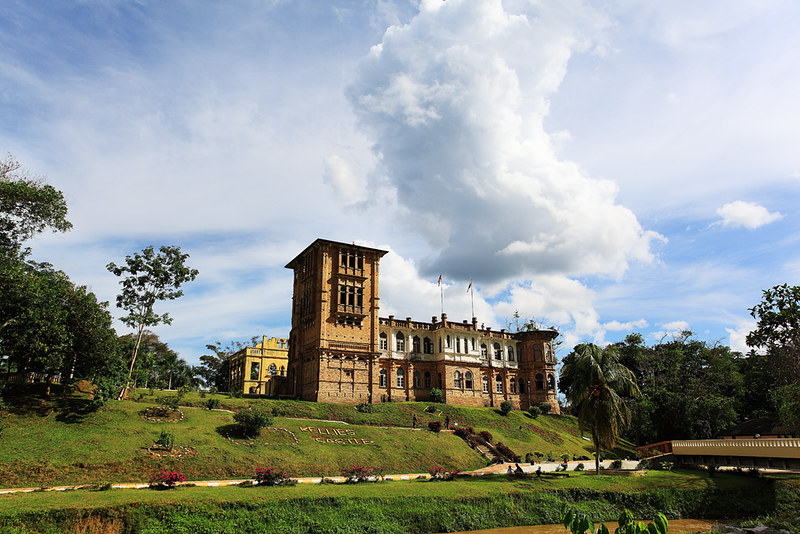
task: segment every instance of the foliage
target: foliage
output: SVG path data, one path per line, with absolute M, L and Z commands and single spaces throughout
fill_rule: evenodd
M 502 442 L 499 442 L 494 445 L 495 448 L 502 456 L 511 461 L 517 462 L 521 461 L 521 457 L 512 450 Z
M 445 403 L 445 396 L 442 390 L 438 388 L 431 388 L 429 395 L 431 401 L 437 403 Z
M 240 410 L 234 414 L 234 419 L 238 425 L 243 434 L 247 436 L 258 436 L 261 430 L 273 424 L 273 418 L 270 412 L 265 407 L 255 407 L 247 410 Z
M 480 431 L 478 434 L 485 442 L 490 443 L 494 440 L 492 434 L 488 431 L 483 430 L 485 431 Z
M 437 407 L 433 405 L 428 405 L 424 410 L 426 413 L 435 414 L 438 410 L 438 408 Z
M 221 403 L 220 399 L 215 397 L 213 398 L 208 398 L 206 402 L 206 405 L 207 409 L 211 410 L 218 409 Z
M 369 481 L 370 477 L 376 476 L 376 468 L 357 465 L 342 469 L 341 476 L 345 478 L 345 482 L 349 484 L 354 484 Z
M 667 534 L 668 528 L 668 521 L 666 517 L 663 513 L 657 513 L 656 517 L 650 524 L 646 525 L 633 519 L 633 515 L 629 510 L 625 509 L 618 519 L 618 527 L 615 531 L 615 534 Z M 583 534 L 588 531 L 591 534 L 595 534 L 594 526 L 594 522 L 586 515 L 567 507 L 566 503 L 562 503 L 560 517 L 564 527 L 573 534 Z M 609 529 L 601 522 L 596 532 L 596 534 L 609 534 Z
M 255 483 L 260 486 L 294 485 L 297 482 L 291 476 L 283 472 L 279 472 L 273 468 L 256 468 L 255 478 Z
M 591 343 L 576 347 L 572 358 L 562 366 L 561 374 L 570 378 L 572 386 L 569 399 L 576 411 L 581 432 L 586 429 L 591 432 L 596 454 L 596 471 L 599 472 L 600 452 L 602 448 L 611 449 L 617 444 L 620 438 L 620 432 L 630 423 L 630 410 L 623 400 L 623 396 L 634 397 L 640 393 L 632 372 L 619 362 L 618 351 L 612 345 L 603 349 Z
M 429 422 L 428 423 L 428 427 L 429 431 L 436 433 L 438 433 L 441 431 L 442 423 L 439 421 L 431 421 Z
M 585 467 L 584 463 L 580 463 L 576 465 L 574 469 L 576 471 L 582 471 L 586 468 Z
M 540 411 L 543 415 L 547 415 L 551 410 L 552 406 L 548 403 L 539 403 L 538 407 Z
M 157 398 L 158 403 L 162 406 L 173 410 L 177 410 L 179 405 L 179 401 L 178 397 L 172 396 L 163 396 Z
M 503 415 L 507 415 L 512 411 L 513 407 L 513 405 L 511 401 L 503 401 L 500 405 L 500 410 Z
M 612 461 L 611 466 L 614 469 L 620 469 L 622 466 L 622 460 L 617 459 Z
M 356 409 L 358 412 L 365 413 L 374 413 L 375 411 L 375 406 L 371 403 L 361 403 L 357 405 L 356 404 Z
M 539 406 L 533 405 L 528 408 L 528 412 L 531 417 L 535 419 L 539 416 L 542 412 Z
M 429 470 L 429 474 L 432 480 L 454 480 L 456 476 L 460 473 L 459 469 L 449 471 L 443 467 L 439 466 L 432 466 Z
M 150 483 L 150 487 L 154 489 L 171 489 L 175 487 L 177 483 L 184 482 L 185 478 L 182 474 L 176 471 L 170 471 L 164 470 L 159 473 L 154 474 L 151 478 Z
M 161 430 L 161 431 L 154 443 L 158 446 L 167 450 L 172 450 L 175 440 L 174 434 L 165 430 Z
M 66 218 L 68 207 L 61 192 L 39 179 L 31 176 L 23 170 L 21 164 L 9 154 L 4 161 L 0 161 L 0 250 L 19 252 L 23 242 L 48 228 L 62 232 L 68 231 L 73 226 Z
M 152 246 L 147 246 L 142 252 L 126 257 L 126 265 L 120 267 L 111 261 L 106 267 L 111 273 L 121 277 L 122 292 L 117 296 L 117 306 L 129 313 L 120 320 L 128 326 L 137 329 L 137 340 L 134 346 L 128 377 L 132 375 L 142 335 L 146 327 L 172 323 L 168 313 L 160 315 L 154 312 L 154 306 L 157 301 L 172 300 L 184 295 L 180 286 L 196 278 L 198 271 L 185 265 L 188 254 L 181 254 L 180 247 L 170 246 L 161 246 L 159 253 L 155 252 Z
M 231 342 L 224 346 L 218 340 L 216 343 L 206 345 L 206 349 L 212 353 L 200 356 L 200 366 L 193 367 L 193 374 L 200 376 L 205 385 L 211 388 L 211 392 L 222 391 L 229 391 L 229 373 L 230 369 L 229 365 L 231 356 L 243 348 L 257 344 L 257 337 L 253 337 L 248 341 L 237 341 Z
M 751 315 L 757 322 L 756 328 L 747 335 L 746 341 L 749 347 L 764 349 L 770 358 L 778 385 L 785 385 L 800 382 L 800 286 L 790 286 L 784 283 L 763 291 L 762 302 L 750 309 Z
M 786 427 L 796 434 L 800 434 L 800 383 L 796 383 L 777 388 L 773 392 L 773 400 L 777 408 L 780 419 Z

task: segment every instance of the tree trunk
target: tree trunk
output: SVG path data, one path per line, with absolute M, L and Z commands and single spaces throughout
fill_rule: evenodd
M 119 395 L 118 400 L 122 400 L 123 397 L 130 384 L 132 373 L 138 352 L 139 347 L 143 336 L 144 324 L 140 324 L 136 342 L 134 348 L 132 359 L 129 370 L 128 378 L 126 383 Z

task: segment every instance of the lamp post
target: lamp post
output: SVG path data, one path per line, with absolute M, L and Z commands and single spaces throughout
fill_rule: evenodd
M 529 400 L 529 409 L 531 406 L 531 385 L 530 380 L 527 380 L 527 388 Z

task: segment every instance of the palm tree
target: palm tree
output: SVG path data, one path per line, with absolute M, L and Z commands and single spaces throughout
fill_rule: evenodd
M 636 397 L 640 393 L 633 373 L 619 362 L 619 356 L 615 347 L 611 346 L 601 348 L 593 344 L 577 345 L 572 353 L 567 357 L 561 371 L 561 377 L 567 379 L 571 384 L 568 397 L 578 418 L 580 431 L 590 430 L 596 453 L 596 470 L 599 474 L 600 450 L 613 448 L 619 440 L 620 431 L 630 423 L 631 415 L 623 397 Z

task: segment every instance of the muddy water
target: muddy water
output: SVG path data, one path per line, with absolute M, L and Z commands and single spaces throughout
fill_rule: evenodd
M 513 527 L 480 530 L 457 533 L 455 534 L 569 534 L 562 524 L 556 525 L 545 525 Z M 709 531 L 713 525 L 728 524 L 723 522 L 708 520 L 681 519 L 679 520 L 669 520 L 668 529 L 669 534 L 679 534 Z M 619 525 L 615 522 L 610 522 L 605 524 L 612 534 Z

